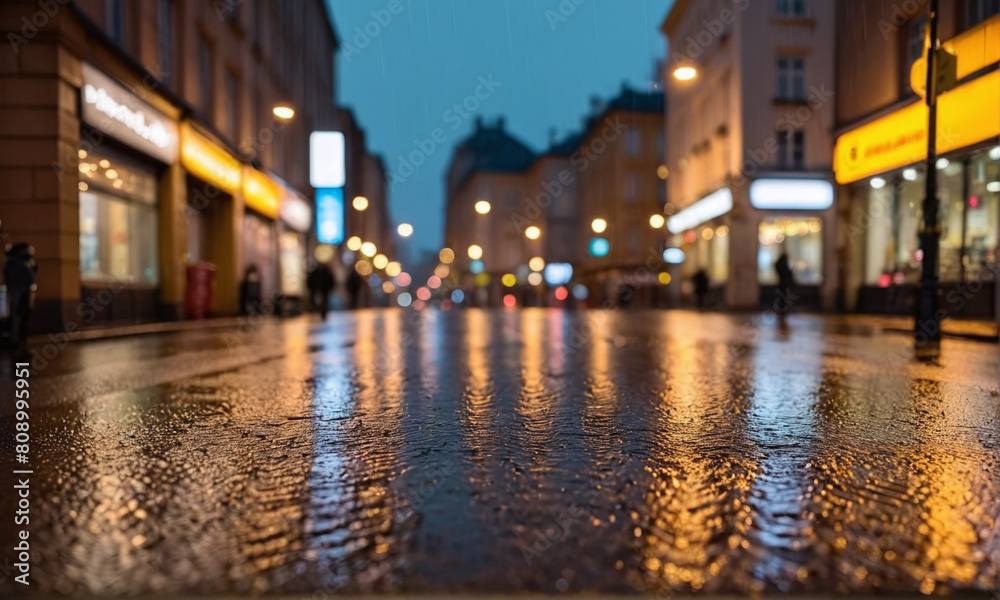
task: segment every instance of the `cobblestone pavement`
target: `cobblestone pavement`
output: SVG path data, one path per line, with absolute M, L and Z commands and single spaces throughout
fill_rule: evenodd
M 667 312 L 370 311 L 334 314 L 326 324 L 303 320 L 73 344 L 60 351 L 38 345 L 31 386 L 32 482 L 31 543 L 33 591 L 107 596 L 140 593 L 538 592 L 593 592 L 652 596 L 676 592 L 928 592 L 994 590 L 1000 573 L 1000 408 L 997 346 L 947 339 L 940 365 L 916 364 L 907 358 L 908 337 L 815 318 L 790 318 L 786 328 L 766 317 Z M 0 542 L 13 546 L 13 519 L 0 518 Z M 11 406 L 5 401 L 0 429 L 13 432 Z M 16 498 L 4 493 L 0 513 L 12 516 Z M 0 573 L 0 595 L 16 589 L 8 573 Z M 0 451 L 12 457 L 12 435 L 3 434 Z M 15 482 L 4 468 L 0 486 L 8 491 Z M 1 382 L 10 390 L 11 368 Z

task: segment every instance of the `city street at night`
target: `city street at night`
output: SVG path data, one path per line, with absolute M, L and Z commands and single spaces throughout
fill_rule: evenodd
M 95 595 L 166 593 L 508 592 L 643 593 L 649 597 L 670 592 L 899 592 L 990 591 L 1000 572 L 1000 403 L 997 389 L 998 355 L 996 345 L 946 338 L 939 366 L 908 360 L 913 336 L 879 331 L 849 318 L 742 316 L 676 311 L 451 310 L 374 309 L 334 314 L 323 324 L 314 316 L 172 333 L 71 343 L 57 354 L 40 339 L 33 344 L 31 542 L 35 591 Z M 14 514 L 15 496 L 5 494 L 3 514 Z M 15 585 L 8 572 L 0 589 L 5 596 Z M 3 490 L 15 484 L 9 471 L 0 474 Z M 0 534 L 9 536 L 12 523 L 5 517 Z

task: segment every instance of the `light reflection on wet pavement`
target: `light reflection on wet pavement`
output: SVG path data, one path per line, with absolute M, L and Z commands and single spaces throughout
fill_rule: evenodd
M 996 346 L 946 340 L 941 367 L 893 359 L 909 343 L 905 336 L 861 336 L 817 318 L 792 318 L 787 331 L 767 319 L 686 313 L 566 312 L 537 311 L 369 312 L 333 315 L 329 323 L 268 323 L 243 340 L 224 329 L 73 345 L 32 379 L 33 488 L 32 523 L 33 578 L 41 591 L 107 595 L 148 592 L 480 591 L 603 592 L 930 592 L 995 589 L 1000 573 L 1000 421 Z M 5 546 L 14 532 L 4 518 L 0 533 Z M 5 493 L 1 511 L 13 515 L 13 498 Z

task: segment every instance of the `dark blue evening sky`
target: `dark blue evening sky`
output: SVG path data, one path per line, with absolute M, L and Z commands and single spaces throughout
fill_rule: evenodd
M 443 176 L 455 143 L 467 136 L 474 126 L 474 116 L 464 118 L 449 109 L 475 93 L 481 78 L 500 83 L 491 94 L 481 87 L 478 112 L 489 122 L 503 114 L 509 131 L 537 151 L 546 148 L 550 129 L 556 128 L 560 136 L 577 129 L 589 110 L 591 96 L 613 97 L 626 81 L 638 89 L 652 89 L 656 61 L 665 54 L 665 41 L 658 29 L 672 0 L 328 0 L 342 45 L 337 60 L 338 101 L 352 108 L 367 135 L 369 149 L 384 156 L 389 171 L 399 173 L 400 157 L 419 149 L 415 141 L 429 138 L 440 127 L 448 139 L 434 150 L 416 173 L 399 182 L 390 194 L 393 222 L 411 222 L 416 230 L 409 249 L 439 250 L 443 237 Z M 378 32 L 367 44 L 358 31 Z M 386 25 L 377 24 L 375 12 Z

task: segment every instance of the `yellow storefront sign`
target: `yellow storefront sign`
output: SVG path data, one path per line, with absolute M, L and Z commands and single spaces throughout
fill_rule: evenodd
M 837 184 L 845 184 L 911 164 L 927 160 L 928 108 L 922 100 L 844 134 L 838 138 L 834 151 L 834 166 Z M 1000 138 L 1000 71 L 994 71 L 938 96 L 938 116 L 937 153 L 942 154 L 988 140 Z
M 187 123 L 183 123 L 181 127 L 181 146 L 180 150 L 181 162 L 188 172 L 230 194 L 234 194 L 240 189 L 242 164 L 238 159 L 206 137 L 195 130 Z
M 279 217 L 283 188 L 276 182 L 265 174 L 250 166 L 245 166 L 243 174 L 243 197 L 245 205 L 270 218 L 275 220 Z

